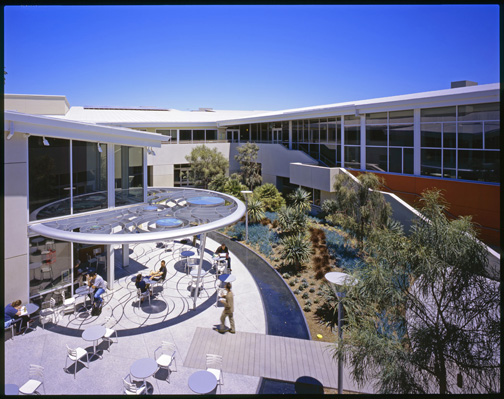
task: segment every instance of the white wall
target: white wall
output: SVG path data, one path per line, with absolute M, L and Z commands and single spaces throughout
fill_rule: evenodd
M 10 110 L 25 113 L 39 115 L 65 115 L 69 109 L 69 105 L 65 96 L 24 95 L 4 94 L 4 104 L 5 110 Z
M 4 258 L 4 301 L 6 305 L 16 299 L 21 299 L 24 303 L 28 302 L 29 293 L 28 288 L 28 275 L 27 224 L 28 220 L 27 203 L 27 151 L 28 139 L 22 134 L 16 133 L 10 140 L 6 139 L 8 132 L 4 132 L 4 139 Z

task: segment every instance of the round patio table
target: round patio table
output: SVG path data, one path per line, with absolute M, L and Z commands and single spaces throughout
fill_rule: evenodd
M 236 277 L 234 275 L 230 274 L 221 274 L 219 277 L 219 281 L 220 279 L 223 283 L 232 282 L 236 280 Z
M 86 285 L 83 285 L 75 290 L 75 294 L 76 294 L 79 296 L 84 296 L 84 304 L 79 308 L 79 312 L 83 308 L 87 310 L 87 296 L 90 295 L 93 290 L 92 289 L 92 288 Z
M 205 370 L 201 370 L 203 371 L 198 371 L 194 373 L 189 377 L 188 384 L 191 390 L 196 393 L 203 394 L 208 394 L 216 388 L 217 384 L 217 380 L 214 374 Z
M 143 358 L 136 361 L 131 365 L 130 369 L 130 373 L 134 378 L 141 379 L 145 382 L 145 379 L 151 376 L 155 373 L 158 368 L 157 362 L 151 358 Z
M 106 332 L 106 328 L 104 326 L 100 325 L 96 325 L 90 327 L 83 331 L 82 336 L 83 339 L 87 341 L 93 341 L 93 353 L 90 358 L 93 358 L 93 356 L 97 356 L 101 359 L 103 357 L 98 354 L 97 355 L 96 346 L 96 341 L 104 336 Z
M 19 395 L 19 387 L 15 384 L 6 384 L 5 387 L 5 395 Z

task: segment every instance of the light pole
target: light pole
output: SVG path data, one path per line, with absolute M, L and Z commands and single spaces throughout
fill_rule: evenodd
M 245 242 L 249 241 L 248 240 L 248 198 L 252 193 L 252 191 L 248 191 L 244 190 L 245 191 L 241 191 L 241 192 L 245 199 L 246 207 L 246 212 L 245 214 L 246 218 L 245 223 L 246 227 L 245 238 Z
M 345 292 L 341 289 L 344 284 L 349 285 L 354 285 L 358 282 L 356 279 L 345 273 L 339 272 L 330 272 L 325 274 L 325 278 L 330 284 L 335 294 L 338 299 L 338 331 L 339 341 L 341 342 L 343 335 L 342 331 L 343 317 L 343 305 L 342 300 L 345 296 Z M 338 355 L 338 394 L 342 394 L 343 388 L 343 364 L 342 357 Z

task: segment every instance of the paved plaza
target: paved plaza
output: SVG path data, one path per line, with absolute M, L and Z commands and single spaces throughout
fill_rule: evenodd
M 181 252 L 194 247 L 176 240 L 168 252 L 155 243 L 130 245 L 130 266 L 122 268 L 120 251 L 115 259 L 116 280 L 106 297 L 102 315 L 96 317 L 85 311 L 60 316 L 57 324 L 47 323 L 44 330 L 37 322 L 37 328 L 23 336 L 18 336 L 5 342 L 5 383 L 21 386 L 28 380 L 29 364 L 36 364 L 44 367 L 44 385 L 46 394 L 121 394 L 123 390 L 123 380 L 130 372 L 130 367 L 137 359 L 154 358 L 154 352 L 163 340 L 173 342 L 176 347 L 176 371 L 170 374 L 170 383 L 166 382 L 167 370 L 161 369 L 146 380 L 153 394 L 195 394 L 188 386 L 189 377 L 200 369 L 183 366 L 197 328 L 212 328 L 218 324 L 223 305 L 216 306 L 216 291 L 220 283 L 211 269 L 213 252 L 217 249 L 218 243 L 207 238 L 203 269 L 208 272 L 204 278 L 203 288 L 193 311 L 193 298 L 191 290 L 188 286 L 192 279 L 185 270 Z M 241 332 L 266 334 L 266 323 L 262 300 L 254 279 L 238 258 L 232 254 L 232 274 L 237 278 L 233 283 L 235 302 L 234 315 L 237 333 L 233 338 Z M 66 345 L 85 348 L 89 352 L 93 352 L 93 344 L 82 339 L 82 333 L 87 327 L 103 323 L 110 315 L 116 322 L 114 328 L 118 333 L 118 343 L 112 343 L 108 352 L 108 343 L 99 341 L 97 349 L 102 358 L 94 357 L 90 362 L 89 370 L 80 363 L 74 380 L 74 367 L 69 360 L 69 370 L 64 370 L 67 353 Z M 168 272 L 164 284 L 154 287 L 154 294 L 150 304 L 146 301 L 139 306 L 133 278 L 137 273 L 148 274 L 149 270 L 158 270 L 162 259 L 166 261 Z M 217 387 L 217 394 L 255 394 L 259 387 L 260 377 L 224 372 L 224 385 Z M 77 308 L 84 299 L 79 298 Z M 220 334 L 215 332 L 217 340 Z

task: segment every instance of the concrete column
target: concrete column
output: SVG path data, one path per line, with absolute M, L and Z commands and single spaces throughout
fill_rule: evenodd
M 105 253 L 107 264 L 107 277 L 108 285 L 109 289 L 113 289 L 114 282 L 115 278 L 115 271 L 114 250 L 113 245 L 106 245 L 105 248 Z
M 361 161 L 360 159 L 361 170 L 365 170 L 366 168 L 366 124 L 365 115 L 360 115 L 360 155 Z
M 421 127 L 420 123 L 421 117 L 420 109 L 414 109 L 414 144 L 413 142 L 414 147 L 413 162 L 414 162 L 413 167 L 413 171 L 414 175 L 421 175 Z
M 129 245 L 127 244 L 123 244 L 122 247 L 122 264 L 123 268 L 129 266 Z
M 289 150 L 292 150 L 292 133 L 293 135 L 292 126 L 292 121 L 289 121 L 289 144 L 288 146 Z
M 143 162 L 143 202 L 147 202 L 147 197 L 148 177 L 147 156 L 147 152 L 145 148 L 142 148 Z
M 200 259 L 198 267 L 198 274 L 196 283 L 196 287 L 194 291 L 193 306 L 193 310 L 197 309 L 196 308 L 196 302 L 198 297 L 199 291 L 199 286 L 201 279 L 200 275 L 201 273 L 203 261 L 206 242 L 206 233 L 202 233 L 200 237 L 201 237 L 200 242 Z
M 108 208 L 115 208 L 115 145 L 108 143 L 107 146 L 107 182 L 108 204 Z

